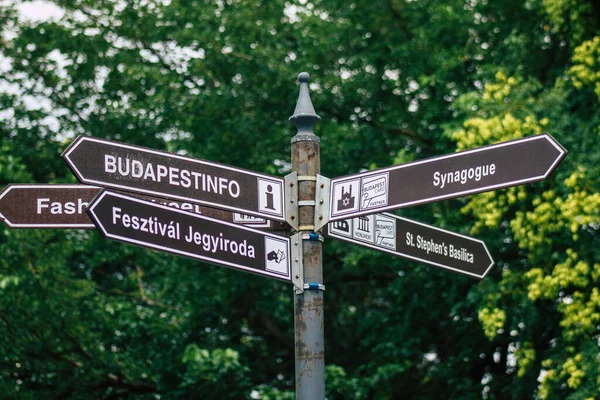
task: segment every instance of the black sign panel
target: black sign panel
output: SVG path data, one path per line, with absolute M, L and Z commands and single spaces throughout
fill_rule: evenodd
M 105 237 L 121 241 L 217 264 L 257 274 L 291 282 L 290 239 L 285 237 L 239 226 L 207 217 L 117 193 L 103 191 L 92 201 L 87 211 L 91 219 Z
M 131 145 L 84 136 L 80 136 L 63 152 L 63 157 L 78 179 L 82 183 L 107 187 L 123 191 L 139 193 L 197 203 L 208 206 L 285 222 L 285 207 L 282 178 L 265 175 L 242 169 Z
M 81 185 L 55 184 L 10 184 L 0 194 L 0 215 L 4 223 L 11 228 L 94 228 L 93 224 L 88 217 L 85 210 L 91 200 L 101 189 L 96 187 Z
M 418 222 L 387 213 L 382 213 L 338 221 L 330 222 L 324 230 L 324 235 L 425 263 L 482 279 L 493 265 L 493 260 L 485 245 L 482 241 Z
M 548 134 L 534 136 L 424 160 L 333 179 L 331 181 L 330 221 L 340 220 L 355 216 L 373 214 L 380 211 L 394 209 L 503 188 L 546 179 L 568 152 Z

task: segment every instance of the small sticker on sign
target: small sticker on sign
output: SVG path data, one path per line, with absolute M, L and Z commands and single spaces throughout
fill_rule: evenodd
M 332 233 L 338 234 L 343 236 L 352 237 L 351 229 L 351 225 L 352 219 L 347 219 L 349 220 L 344 220 L 336 221 L 329 223 L 329 228 Z
M 346 181 L 333 184 L 333 191 L 332 195 L 333 203 L 333 210 L 332 214 L 335 215 L 343 214 L 359 210 L 359 201 L 360 179 L 356 179 L 354 180 Z
M 368 209 L 388 205 L 388 173 L 367 177 L 362 179 L 361 192 L 361 209 Z
M 252 227 L 270 227 L 270 221 L 263 218 L 248 215 L 239 213 L 233 213 L 233 222 L 236 223 L 241 224 Z
M 289 265 L 288 243 L 284 240 L 280 240 L 272 237 L 265 237 L 265 270 L 271 272 L 289 277 L 288 265 Z
M 381 215 L 375 215 L 375 242 L 378 246 L 386 248 L 396 250 L 396 220 L 392 218 Z
M 359 217 L 353 219 L 353 238 L 363 241 L 374 243 L 374 226 L 373 224 L 374 220 L 372 215 L 367 216 L 363 216 Z
M 261 212 L 278 216 L 283 216 L 283 206 L 282 185 L 280 182 L 259 178 L 258 179 L 258 197 L 259 211 Z

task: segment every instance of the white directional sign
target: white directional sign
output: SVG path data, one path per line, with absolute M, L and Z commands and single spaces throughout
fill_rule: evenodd
M 281 178 L 220 164 L 136 146 L 81 135 L 63 152 L 63 157 L 80 182 L 125 191 L 192 202 L 212 207 L 278 221 L 285 221 L 284 182 Z
M 330 210 L 329 221 L 341 220 L 360 215 L 367 215 L 386 210 L 394 209 L 503 188 L 546 179 L 568 152 L 547 133 L 470 150 L 353 175 L 331 179 L 330 188 Z
M 121 241 L 217 264 L 289 282 L 293 282 L 291 270 L 290 238 L 237 225 L 200 215 L 113 192 L 103 191 L 91 202 L 87 211 L 91 219 L 105 237 Z
M 493 265 L 493 261 L 487 248 L 482 241 L 422 223 L 387 213 L 383 213 L 357 217 L 345 220 L 330 222 L 324 230 L 324 235 L 425 263 L 482 279 Z

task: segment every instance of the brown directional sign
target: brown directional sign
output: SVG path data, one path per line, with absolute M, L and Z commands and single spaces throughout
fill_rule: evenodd
M 9 184 L 0 194 L 0 218 L 9 228 L 96 228 L 84 211 L 89 203 L 102 189 L 98 187 L 75 184 Z M 135 195 L 146 200 L 222 220 L 256 228 L 270 228 L 274 230 L 279 230 L 288 228 L 287 224 L 267 220 L 262 218 L 245 215 L 185 202 L 154 198 L 147 196 Z
M 425 263 L 482 279 L 493 265 L 493 260 L 486 246 L 482 241 L 418 222 L 387 213 L 383 213 L 357 217 L 345 220 L 330 222 L 324 230 L 324 235 Z
M 91 202 L 87 210 L 90 218 L 105 237 L 121 241 L 217 264 L 285 281 L 291 282 L 290 242 L 289 238 L 233 224 L 118 193 L 103 191 Z
M 394 209 L 503 188 L 546 179 L 568 152 L 547 133 L 470 150 L 348 176 L 332 179 L 330 189 L 330 212 L 329 221 L 341 220 L 356 216 L 373 214 L 380 211 Z
M 80 182 L 130 192 L 191 202 L 278 221 L 285 221 L 285 207 L 283 185 L 283 179 L 225 165 L 121 143 L 81 135 L 63 152 L 63 157 Z
M 90 200 L 99 192 L 101 188 L 83 185 L 53 184 L 10 184 L 0 194 L 0 214 L 3 221 L 8 227 L 15 228 L 94 228 L 93 224 L 84 212 Z

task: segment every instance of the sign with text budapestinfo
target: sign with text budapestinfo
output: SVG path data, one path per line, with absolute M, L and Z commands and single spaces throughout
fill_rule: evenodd
M 283 179 L 221 164 L 215 163 L 132 145 L 80 135 L 63 153 L 63 157 L 80 182 L 114 189 L 191 202 L 278 221 L 285 221 L 285 207 L 283 187 Z
M 357 217 L 345 220 L 330 222 L 324 230 L 324 235 L 425 263 L 482 279 L 494 264 L 488 249 L 482 241 L 388 213 L 382 213 Z
M 568 152 L 548 134 L 542 134 L 470 150 L 353 175 L 332 179 L 330 185 L 331 200 L 329 221 L 342 220 L 354 216 L 373 214 L 380 211 L 394 209 L 503 188 L 546 179 Z
M 91 203 L 87 210 L 91 219 L 104 236 L 121 241 L 217 264 L 228 267 L 291 282 L 290 242 L 289 238 L 241 226 L 117 193 L 102 191 Z

